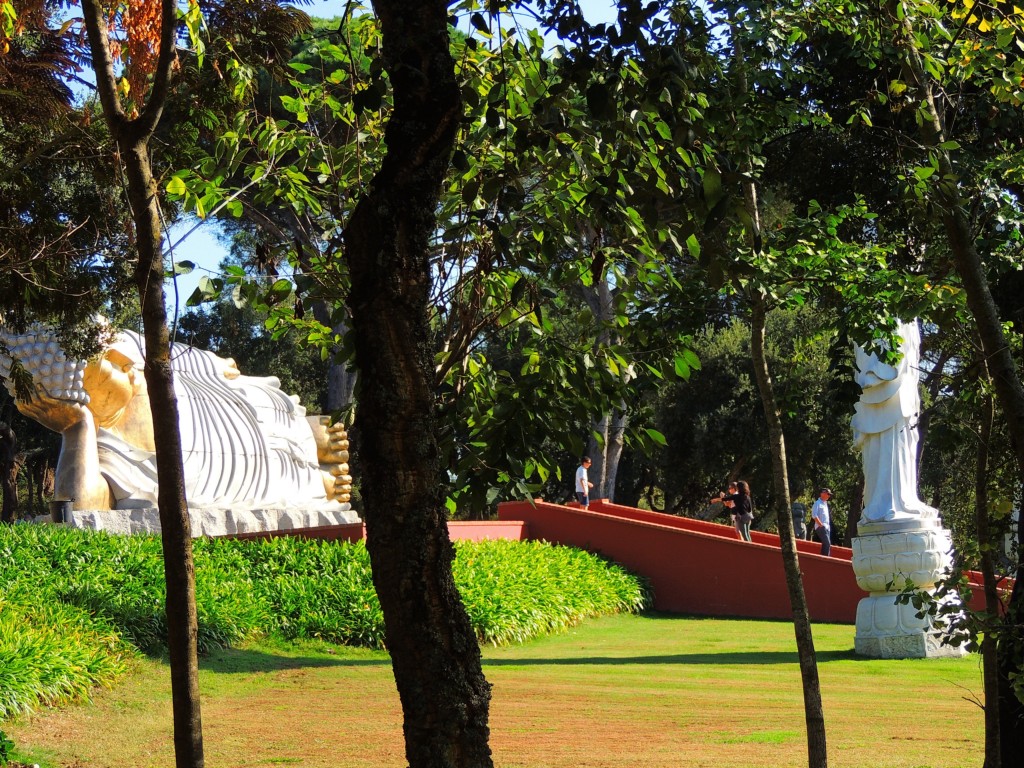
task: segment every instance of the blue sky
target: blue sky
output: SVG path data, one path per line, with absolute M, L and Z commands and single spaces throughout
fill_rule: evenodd
M 186 299 L 195 291 L 201 277 L 215 275 L 219 264 L 226 255 L 229 247 L 219 239 L 219 232 L 214 222 L 204 222 L 192 231 L 184 241 L 176 242 L 195 226 L 196 220 L 191 220 L 177 225 L 170 230 L 170 239 L 174 246 L 173 261 L 190 261 L 196 264 L 195 272 L 177 278 L 177 300 L 173 285 L 168 284 L 166 294 L 169 315 L 174 315 L 176 302 L 179 315 L 184 312 Z M 615 0 L 581 0 L 581 6 L 588 21 L 593 23 L 614 21 L 615 17 Z M 294 3 L 311 15 L 329 18 L 341 14 L 346 0 L 317 0 L 309 4 Z

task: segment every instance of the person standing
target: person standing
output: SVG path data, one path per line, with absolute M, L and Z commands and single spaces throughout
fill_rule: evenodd
M 793 501 L 791 507 L 795 538 L 799 540 L 806 539 L 807 535 L 806 520 L 806 505 L 799 501 Z
M 749 485 L 745 480 L 735 482 L 735 492 L 721 495 L 719 500 L 733 510 L 733 516 L 735 527 L 740 538 L 744 541 L 751 542 L 750 527 L 753 520 L 753 508 Z M 730 484 L 730 492 L 734 485 Z
M 593 488 L 593 483 L 589 481 L 588 474 L 588 470 L 592 462 L 589 456 L 585 456 L 581 458 L 581 463 L 576 472 L 575 479 L 575 489 L 577 501 L 583 509 L 589 509 L 589 493 L 591 488 Z
M 729 483 L 725 492 L 719 492 L 718 495 L 709 500 L 712 505 L 721 503 L 730 513 L 730 517 L 735 527 L 737 520 L 736 515 L 732 512 L 735 506 L 734 501 L 726 501 L 726 497 L 736 494 L 737 490 L 737 485 L 735 481 Z M 739 533 L 739 527 L 735 528 Z
M 831 547 L 830 514 L 828 503 L 833 493 L 827 488 L 822 488 L 812 508 L 812 518 L 814 525 L 814 534 L 821 543 L 821 555 L 829 556 Z

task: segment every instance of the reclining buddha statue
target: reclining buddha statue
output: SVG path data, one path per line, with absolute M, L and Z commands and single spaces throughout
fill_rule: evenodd
M 296 397 L 283 393 L 278 378 L 242 375 L 233 360 L 175 342 L 170 353 L 178 406 L 187 498 L 190 508 L 350 510 L 351 478 L 348 473 L 348 440 L 343 426 L 323 417 L 308 416 Z M 74 510 L 117 510 L 156 507 L 157 489 L 154 434 L 144 370 L 144 340 L 136 333 L 124 331 L 114 334 L 101 353 L 89 360 L 68 360 L 52 333 L 38 325 L 17 336 L 0 330 L 0 338 L 10 354 L 0 355 L 0 371 L 13 395 L 11 379 L 12 357 L 32 376 L 33 397 L 16 401 L 20 412 L 62 435 L 62 446 L 55 479 L 55 499 L 72 499 Z

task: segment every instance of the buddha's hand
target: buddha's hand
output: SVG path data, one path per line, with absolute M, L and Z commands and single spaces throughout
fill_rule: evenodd
M 91 427 L 93 422 L 90 411 L 79 402 L 52 397 L 45 392 L 41 394 L 37 391 L 36 395 L 27 401 L 17 401 L 17 408 L 23 414 L 52 430 L 62 434 L 76 427 Z

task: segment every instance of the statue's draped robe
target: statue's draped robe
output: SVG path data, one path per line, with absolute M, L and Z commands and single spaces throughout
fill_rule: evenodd
M 938 511 L 919 500 L 917 489 L 917 421 L 920 409 L 920 398 L 918 388 L 920 356 L 920 336 L 916 322 L 900 323 L 898 334 L 902 340 L 900 347 L 901 358 L 895 367 L 881 361 L 876 354 L 869 354 L 858 345 L 855 349 L 857 372 L 856 381 L 863 390 L 852 420 L 855 442 L 861 450 L 865 480 L 865 502 L 861 523 L 874 523 L 910 518 L 935 517 Z
M 190 506 L 234 506 L 273 508 L 316 507 L 328 504 L 319 467 L 315 439 L 305 419 L 305 409 L 281 390 L 279 380 L 273 377 L 260 378 L 240 375 L 232 362 L 207 351 L 176 344 L 172 348 L 172 365 L 178 406 L 187 495 Z M 156 505 L 157 494 L 155 454 L 131 446 L 113 432 L 100 429 L 98 436 L 100 469 L 113 490 L 117 509 Z M 142 338 L 126 331 L 113 347 L 140 365 L 143 359 Z

